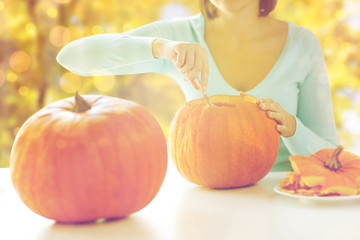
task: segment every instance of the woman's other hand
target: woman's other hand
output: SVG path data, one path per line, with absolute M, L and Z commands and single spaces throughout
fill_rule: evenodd
M 283 109 L 279 103 L 272 99 L 267 98 L 263 98 L 261 99 L 257 99 L 256 102 L 261 110 L 267 111 L 267 116 L 277 122 L 276 129 L 283 137 L 290 137 L 295 134 L 296 126 L 296 121 L 294 116 L 290 114 L 285 110 Z M 253 96 L 244 92 L 239 92 L 239 96 Z
M 186 74 L 184 80 L 192 83 L 197 80 L 198 75 L 201 73 L 201 79 L 200 83 L 202 88 L 206 90 L 208 79 L 209 66 L 208 59 L 208 54 L 207 50 L 197 43 L 191 43 L 174 41 L 158 38 L 153 41 L 152 49 L 153 47 L 153 56 L 156 58 L 164 58 L 173 62 L 175 66 L 181 73 Z M 194 88 L 197 86 L 193 84 Z
M 294 116 L 290 114 L 285 110 L 283 109 L 279 103 L 272 99 L 267 98 L 265 99 L 258 99 L 257 102 L 259 106 L 260 109 L 267 111 L 267 116 L 272 119 L 274 119 L 277 123 L 276 130 L 284 137 L 290 137 L 295 134 L 296 126 L 296 121 Z

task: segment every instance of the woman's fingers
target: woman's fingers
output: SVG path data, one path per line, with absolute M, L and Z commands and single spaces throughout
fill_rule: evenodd
M 188 77 L 191 80 L 196 80 L 198 77 L 200 73 L 201 73 L 205 74 L 201 76 L 201 85 L 202 87 L 206 87 L 207 83 L 208 65 L 208 55 L 206 50 L 204 49 L 199 45 L 194 45 L 198 47 L 195 52 L 194 55 L 194 63 L 193 67 L 190 71 Z
M 268 111 L 267 113 L 268 117 L 273 118 L 271 119 L 277 120 L 275 121 L 281 124 L 283 123 L 283 115 L 278 112 L 276 112 Z
M 190 72 L 194 67 L 195 57 L 195 53 L 193 52 L 186 52 L 186 56 L 185 61 L 182 67 L 179 69 L 183 74 L 190 73 Z
M 270 104 L 268 103 L 273 104 L 279 104 L 279 103 L 272 99 L 268 98 L 259 98 L 257 102 L 258 102 L 258 104 L 264 103 L 265 104 Z
M 280 106 L 278 104 L 270 103 L 260 103 L 259 106 L 262 110 L 273 111 L 279 111 Z
M 175 64 L 176 68 L 180 70 L 184 65 L 185 63 L 186 56 L 186 52 L 178 52 L 176 57 L 176 61 Z
M 190 81 L 190 82 L 195 89 L 198 90 L 199 90 L 199 86 L 197 82 L 197 79 L 193 80 L 189 79 L 187 75 L 184 79 L 186 80 L 184 81 Z
M 290 137 L 294 135 L 296 128 L 296 121 L 294 127 L 290 127 L 289 125 L 276 125 L 276 129 L 280 134 L 281 135 L 284 137 Z
M 276 120 L 278 122 L 282 123 L 282 115 L 281 113 L 283 109 L 282 108 L 278 103 L 271 99 L 259 99 L 259 108 L 265 111 L 267 111 L 267 115 L 271 118 Z
M 296 127 L 296 121 L 294 116 L 290 114 L 285 110 L 283 109 L 279 103 L 272 99 L 258 99 L 259 108 L 265 111 L 268 117 L 276 121 L 277 123 L 276 129 L 281 135 L 285 137 L 289 137 L 293 135 L 295 133 Z
M 202 88 L 206 89 L 208 80 L 208 73 L 209 69 L 208 62 L 208 55 L 207 50 L 197 43 L 193 43 L 179 42 L 169 41 L 169 49 L 172 49 L 174 56 L 169 60 L 172 60 L 175 66 L 181 73 L 186 74 L 184 78 L 185 81 L 190 81 L 195 89 L 200 89 L 194 83 L 194 81 L 198 81 L 197 78 L 201 73 L 201 80 L 200 84 Z
M 286 135 L 288 131 L 287 127 L 283 125 L 276 125 L 276 130 L 282 135 Z
M 195 64 L 191 72 L 189 73 L 188 78 L 188 79 L 192 80 L 196 80 L 201 71 L 201 69 L 202 67 L 200 62 L 195 62 Z
M 205 90 L 206 90 L 208 81 L 209 66 L 207 60 L 206 62 L 203 66 L 201 70 L 201 87 Z

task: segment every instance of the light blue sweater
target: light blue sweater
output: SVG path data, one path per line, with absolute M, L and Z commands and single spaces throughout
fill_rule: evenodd
M 271 98 L 277 101 L 288 112 L 296 117 L 296 131 L 292 137 L 281 137 L 278 155 L 272 171 L 289 171 L 291 168 L 288 155 L 303 155 L 308 156 L 323 148 L 334 148 L 337 144 L 335 124 L 328 78 L 324 59 L 318 39 L 311 31 L 287 21 L 288 25 L 287 40 L 280 56 L 266 77 L 255 87 L 247 92 L 258 98 Z M 204 39 L 204 31 L 205 21 L 203 15 L 199 14 L 188 18 L 154 22 L 125 33 L 103 34 L 86 37 L 74 41 L 65 46 L 57 56 L 57 61 L 63 66 L 75 74 L 86 76 L 132 74 L 138 73 L 153 72 L 163 73 L 175 79 L 183 91 L 187 100 L 203 97 L 200 91 L 194 89 L 190 83 L 183 80 L 184 75 L 178 71 L 172 62 L 161 58 L 155 60 L 152 54 L 152 41 L 157 37 L 179 41 L 200 43 L 203 47 L 209 50 Z M 231 95 L 237 95 L 238 91 L 229 85 L 222 77 L 209 51 L 209 77 L 207 89 L 208 95 L 226 94 Z

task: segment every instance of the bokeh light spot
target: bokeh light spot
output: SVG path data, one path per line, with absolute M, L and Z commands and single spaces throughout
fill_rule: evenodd
M 103 27 L 99 25 L 96 25 L 92 27 L 92 33 L 95 34 L 100 34 L 104 32 L 104 31 Z
M 37 31 L 37 29 L 34 23 L 27 23 L 25 26 L 25 30 L 27 33 L 27 34 L 32 36 L 36 35 Z
M 65 4 L 70 2 L 72 0 L 55 0 L 56 3 L 61 4 Z
M 5 6 L 3 5 L 5 5 L 3 1 L 0 1 L 0 11 L 4 9 Z
M 24 86 L 21 86 L 18 90 L 19 95 L 24 96 L 24 97 L 28 95 L 30 92 L 29 88 L 28 87 L 23 85 Z
M 71 38 L 71 34 L 69 30 L 63 26 L 55 26 L 50 32 L 49 37 L 52 44 L 57 47 L 61 47 L 70 42 Z
M 337 11 L 336 10 L 335 17 L 337 20 L 341 20 L 345 19 L 346 15 L 346 12 L 342 9 L 341 9 Z
M 92 4 L 94 9 L 97 9 L 102 7 L 103 6 L 103 2 L 101 0 L 97 0 L 95 1 L 91 1 L 94 3 Z
M 18 75 L 16 73 L 12 72 L 8 72 L 6 76 L 7 81 L 11 83 L 13 83 L 17 81 L 18 79 Z
M 94 86 L 100 91 L 103 92 L 107 92 L 114 88 L 115 84 L 115 77 L 113 76 L 97 76 L 93 77 Z
M 79 76 L 70 72 L 67 72 L 63 74 L 60 79 L 60 86 L 63 91 L 73 94 L 74 93 L 81 88 L 82 84 L 82 82 Z
M 52 7 L 47 10 L 47 15 L 51 18 L 56 18 L 58 15 L 58 10 L 56 8 Z
M 14 53 L 13 53 L 10 58 L 9 61 L 10 66 L 15 72 L 20 73 L 24 72 L 28 70 L 30 66 L 30 58 L 28 54 L 22 51 L 18 51 Z

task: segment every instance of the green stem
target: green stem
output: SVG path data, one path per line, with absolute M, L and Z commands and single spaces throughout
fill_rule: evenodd
M 91 109 L 91 105 L 82 97 L 78 94 L 78 91 L 76 91 L 75 98 L 75 103 L 73 107 L 72 111 L 78 113 L 86 111 L 90 109 Z
M 338 158 L 340 154 L 343 150 L 344 149 L 343 146 L 339 145 L 334 151 L 331 157 L 324 163 L 325 167 L 333 171 L 337 171 L 338 169 L 342 168 L 342 164 L 340 162 Z

